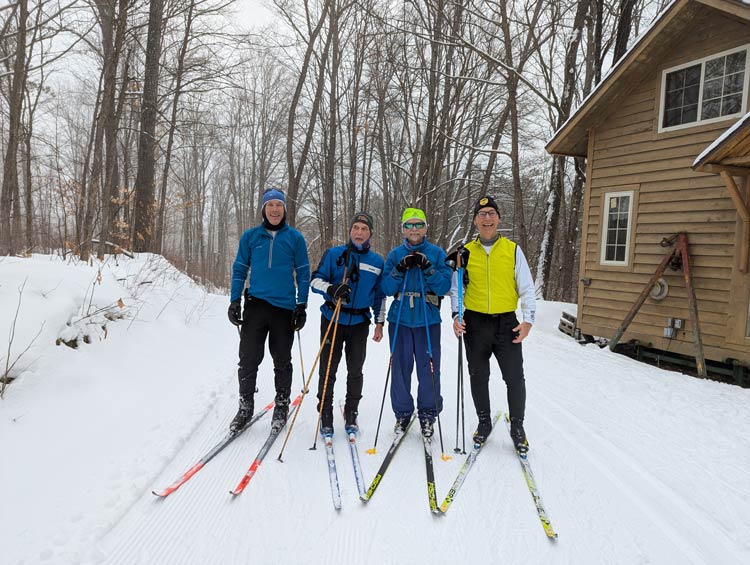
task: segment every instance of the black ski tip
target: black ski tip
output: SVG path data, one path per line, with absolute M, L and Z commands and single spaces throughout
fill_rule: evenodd
M 152 494 L 160 499 L 162 499 L 166 498 L 166 495 L 157 492 L 153 490 L 152 489 Z

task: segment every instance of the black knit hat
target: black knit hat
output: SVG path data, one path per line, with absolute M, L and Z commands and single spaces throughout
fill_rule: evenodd
M 350 223 L 350 229 L 356 223 L 365 223 L 372 232 L 373 228 L 373 219 L 371 215 L 365 212 L 357 212 L 353 217 Z
M 494 209 L 500 215 L 499 207 L 493 197 L 489 196 L 484 196 L 479 198 L 474 207 L 474 216 L 483 208 L 489 207 Z

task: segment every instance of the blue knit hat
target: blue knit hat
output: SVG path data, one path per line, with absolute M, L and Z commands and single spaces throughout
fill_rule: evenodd
M 268 188 L 263 192 L 262 203 L 263 207 L 271 200 L 279 200 L 286 208 L 286 199 L 284 193 L 280 190 L 276 188 Z

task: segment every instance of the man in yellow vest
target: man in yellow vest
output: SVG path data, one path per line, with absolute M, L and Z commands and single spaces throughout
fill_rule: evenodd
M 526 338 L 534 322 L 536 305 L 534 284 L 526 258 L 520 248 L 512 241 L 498 234 L 500 219 L 498 205 L 490 195 L 479 199 L 474 207 L 474 223 L 480 235 L 453 254 L 453 260 L 460 253 L 460 263 L 465 269 L 463 300 L 463 320 L 459 320 L 457 276 L 451 290 L 454 331 L 457 337 L 464 334 L 472 395 L 478 418 L 478 427 L 473 436 L 475 443 L 483 444 L 492 430 L 489 392 L 490 358 L 493 354 L 497 360 L 506 384 L 512 439 L 517 450 L 524 453 L 529 449 L 523 425 L 526 395 L 521 342 Z M 520 299 L 523 321 L 519 323 L 515 312 Z

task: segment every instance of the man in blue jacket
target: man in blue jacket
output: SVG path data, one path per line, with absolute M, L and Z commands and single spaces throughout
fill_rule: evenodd
M 442 398 L 440 394 L 440 300 L 450 290 L 452 271 L 445 263 L 446 255 L 442 249 L 428 242 L 426 238 L 427 228 L 426 216 L 422 210 L 408 207 L 402 215 L 403 243 L 388 254 L 385 265 L 382 286 L 384 293 L 395 298 L 391 305 L 388 315 L 390 341 L 393 354 L 392 361 L 391 403 L 397 420 L 396 428 L 406 429 L 414 410 L 414 402 L 411 392 L 411 374 L 416 361 L 418 385 L 417 396 L 417 409 L 423 436 L 432 437 L 434 420 L 442 409 Z M 429 355 L 428 331 L 432 357 Z
M 243 429 L 252 416 L 254 408 L 254 396 L 258 368 L 263 359 L 266 337 L 273 361 L 276 396 L 272 422 L 272 428 L 281 429 L 287 420 L 292 382 L 292 370 L 291 352 L 295 330 L 302 329 L 306 320 L 306 306 L 309 292 L 310 272 L 306 243 L 301 233 L 286 224 L 285 194 L 277 189 L 269 189 L 264 192 L 262 200 L 262 224 L 245 231 L 241 237 L 232 273 L 231 300 L 227 315 L 231 323 L 241 327 L 239 355 L 239 410 L 230 425 L 230 431 L 235 433 Z M 244 313 L 240 306 L 248 271 L 250 272 L 248 287 L 245 291 Z
M 373 224 L 372 218 L 367 212 L 359 212 L 352 218 L 349 244 L 328 249 L 324 254 L 317 269 L 313 274 L 311 286 L 314 292 L 322 294 L 326 300 L 321 309 L 321 342 L 334 315 L 337 300 L 342 300 L 330 366 L 328 370 L 328 362 L 333 334 L 332 327 L 322 350 L 319 364 L 318 399 L 318 408 L 321 413 L 321 435 L 333 435 L 333 392 L 338 367 L 344 346 L 346 346 L 347 380 L 346 399 L 344 409 L 346 433 L 358 432 L 357 419 L 359 402 L 362 396 L 363 380 L 362 368 L 365 360 L 367 339 L 371 322 L 371 309 L 375 324 L 373 339 L 376 343 L 382 340 L 385 315 L 385 296 L 380 287 L 381 277 L 384 264 L 383 258 L 370 249 Z M 325 398 L 322 392 L 325 384 Z

